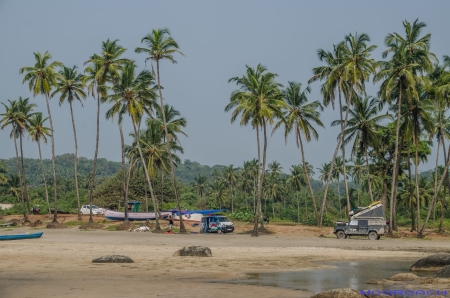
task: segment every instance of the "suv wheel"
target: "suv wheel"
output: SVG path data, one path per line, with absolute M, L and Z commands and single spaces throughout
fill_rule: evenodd
M 369 231 L 368 238 L 371 240 L 376 240 L 380 239 L 377 237 L 379 237 L 377 233 L 375 231 L 371 231 L 370 233 Z
M 345 231 L 339 230 L 336 234 L 337 238 L 340 239 L 345 239 L 346 237 L 345 233 L 343 232 Z

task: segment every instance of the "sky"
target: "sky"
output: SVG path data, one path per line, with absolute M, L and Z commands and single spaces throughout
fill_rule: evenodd
M 127 49 L 123 57 L 135 60 L 139 71 L 150 68 L 144 62 L 146 54 L 136 54 L 133 49 L 142 46 L 141 39 L 153 29 L 167 27 L 185 56 L 175 55 L 177 65 L 167 61 L 161 62 L 161 81 L 165 103 L 174 106 L 188 122 L 185 131 L 189 137 L 180 137 L 184 152 L 181 158 L 212 166 L 216 164 L 242 166 L 243 162 L 257 157 L 256 132 L 249 127 L 230 122 L 231 114 L 223 111 L 237 85 L 228 82 L 229 78 L 243 75 L 247 65 L 255 67 L 259 62 L 278 75 L 277 81 L 285 86 L 290 81 L 301 82 L 305 87 L 312 74 L 312 68 L 322 65 L 317 56 L 318 48 L 330 50 L 348 34 L 367 33 L 378 48 L 373 52 L 373 59 L 381 60 L 385 35 L 394 32 L 404 33 L 402 21 L 412 22 L 417 18 L 428 25 L 422 33 L 432 33 L 431 50 L 440 60 L 444 54 L 450 55 L 450 41 L 448 37 L 450 1 L 420 1 L 238 1 L 55 1 L 0 1 L 0 101 L 15 100 L 22 96 L 39 105 L 36 110 L 47 114 L 45 99 L 42 95 L 33 97 L 19 72 L 21 67 L 34 65 L 33 52 L 50 52 L 53 58 L 69 67 L 76 65 L 83 71 L 85 62 L 92 54 L 100 52 L 102 40 L 119 39 L 118 43 Z M 318 128 L 320 138 L 305 145 L 306 160 L 316 168 L 331 160 L 340 128 L 329 126 L 339 113 L 330 106 L 320 115 L 326 129 Z M 83 103 L 73 103 L 78 137 L 79 156 L 94 158 L 97 102 L 89 96 Z M 60 106 L 57 97 L 49 100 L 55 132 L 55 151 L 57 155 L 74 152 L 73 132 L 68 103 Z M 268 139 L 267 161 L 279 161 L 287 174 L 292 165 L 301 163 L 301 155 L 292 135 L 285 143 L 284 133 L 280 130 Z M 118 162 L 121 158 L 120 139 L 117 122 L 105 119 L 105 113 L 108 108 L 106 104 L 101 106 L 99 157 Z M 15 157 L 14 142 L 9 138 L 10 128 L 0 132 L 0 158 Z M 37 144 L 27 139 L 24 143 L 24 157 L 39 158 Z M 310 101 L 321 100 L 319 81 L 311 84 L 312 92 L 308 97 Z M 428 162 L 419 166 L 420 172 L 434 168 L 435 148 Z M 125 143 L 130 143 L 131 119 L 125 119 L 124 130 L 126 136 Z M 376 95 L 378 86 L 368 82 L 367 88 L 368 95 Z M 43 158 L 51 158 L 50 142 L 43 146 Z M 5 111 L 0 105 L 0 114 Z

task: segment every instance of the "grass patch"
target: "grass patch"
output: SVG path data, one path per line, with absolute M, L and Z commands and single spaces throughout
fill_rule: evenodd
M 111 225 L 109 226 L 105 227 L 107 228 L 103 228 L 103 230 L 112 231 L 117 231 L 117 226 L 120 226 L 118 225 Z
M 81 220 L 76 220 L 74 221 L 70 221 L 66 223 L 64 223 L 64 225 L 69 226 L 79 226 L 85 223 L 86 222 L 84 222 Z

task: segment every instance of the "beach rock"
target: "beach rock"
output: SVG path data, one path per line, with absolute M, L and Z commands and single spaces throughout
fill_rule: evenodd
M 173 254 L 173 256 L 189 256 L 208 257 L 212 257 L 212 255 L 211 251 L 208 247 L 200 246 L 187 246 L 189 247 L 184 247 Z
M 363 297 L 359 292 L 353 289 L 347 288 L 344 288 L 340 289 L 335 289 L 319 293 L 312 296 L 309 298 L 359 298 Z
M 134 263 L 134 262 L 130 257 L 121 255 L 107 255 L 96 259 L 92 260 L 92 263 Z
M 389 278 L 389 280 L 394 281 L 413 281 L 418 280 L 421 278 L 415 274 L 411 273 L 399 273 Z
M 39 220 L 35 221 L 31 226 L 33 227 L 37 227 L 43 225 L 43 222 Z
M 411 266 L 410 270 L 413 271 L 437 271 L 441 269 L 446 266 L 450 265 L 450 254 L 448 253 L 437 253 L 439 254 L 432 255 L 417 261 Z
M 433 277 L 438 278 L 450 278 L 450 265 L 448 266 L 446 266 L 441 269 L 434 274 Z

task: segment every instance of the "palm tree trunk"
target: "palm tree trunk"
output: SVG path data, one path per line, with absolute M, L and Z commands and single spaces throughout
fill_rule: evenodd
M 390 224 L 392 225 L 394 218 L 394 211 L 393 209 L 396 190 L 397 186 L 395 184 L 396 178 L 398 175 L 397 161 L 399 158 L 399 150 L 398 145 L 400 125 L 401 113 L 402 90 L 402 85 L 400 79 L 399 86 L 399 95 L 397 104 L 398 110 L 397 116 L 396 131 L 395 144 L 394 157 L 393 164 L 394 162 L 393 176 L 391 188 L 390 203 Z M 392 227 L 388 233 L 392 234 Z
M 122 164 L 121 162 L 122 170 L 122 193 L 124 200 L 124 207 L 125 205 L 124 212 L 124 223 L 125 223 L 129 222 L 128 217 L 128 212 L 127 208 L 126 208 L 128 204 L 127 197 L 127 190 L 126 192 L 127 185 L 126 180 L 125 159 L 124 136 L 123 137 L 122 122 L 120 118 L 118 122 L 119 126 L 119 129 L 121 141 L 121 158 Z
M 256 192 L 256 187 L 258 188 L 257 193 L 255 193 L 254 200 L 256 201 L 255 212 L 255 220 L 254 227 L 253 231 L 251 235 L 252 236 L 258 237 L 258 229 L 259 209 L 260 204 L 259 189 L 260 184 L 259 182 L 261 178 L 261 172 L 260 163 L 261 165 L 260 146 L 259 127 L 256 127 L 257 141 L 258 157 L 257 174 L 258 172 L 257 179 L 257 187 L 255 184 L 255 190 Z M 258 199 L 255 197 L 258 196 Z
M 262 188 L 264 179 L 266 162 L 267 146 L 267 138 L 266 125 L 266 121 L 267 120 L 263 119 L 263 130 L 264 136 L 263 155 L 263 161 L 261 174 L 261 178 L 259 182 L 259 189 L 258 200 L 260 201 L 262 197 Z M 259 215 L 261 226 L 264 230 L 264 224 L 261 209 L 261 204 L 259 204 L 260 206 Z
M 447 176 L 448 170 L 449 165 L 450 167 L 450 159 L 448 159 L 446 164 L 445 167 L 444 172 L 441 178 L 437 189 L 439 191 L 433 194 L 432 204 L 434 204 L 438 195 L 438 193 L 441 188 L 443 183 Z M 427 216 L 424 223 L 417 236 L 418 237 L 423 237 L 423 232 L 427 225 L 431 214 L 432 208 L 429 208 L 428 211 Z M 449 150 L 450 152 L 450 147 Z
M 340 212 L 339 216 L 341 213 L 341 200 L 340 185 L 339 175 L 338 173 L 337 185 L 338 199 L 340 211 L 338 212 Z
M 140 144 L 139 132 L 136 126 L 136 124 L 134 120 L 133 122 L 132 120 L 135 133 L 135 136 L 138 149 L 142 165 L 143 165 L 144 173 L 145 173 L 145 177 L 147 181 L 150 193 L 154 207 L 155 216 L 156 224 L 155 230 L 161 230 L 159 222 L 159 216 L 158 203 L 155 196 L 151 182 L 147 168 L 143 156 Z M 180 222 L 181 220 L 181 211 L 180 213 Z
M 16 159 L 18 175 L 21 187 L 21 197 L 23 212 L 24 218 L 25 220 L 28 218 L 27 215 L 27 211 L 25 206 L 24 191 L 22 180 L 22 176 L 20 168 L 19 157 L 15 132 L 14 133 L 14 140 L 16 155 Z
M 372 204 L 373 202 L 373 195 L 371 185 L 371 180 L 369 168 L 368 154 L 368 150 L 367 145 L 366 143 L 365 149 L 366 165 L 366 169 L 368 177 L 368 184 L 369 194 L 371 201 Z
M 96 171 L 96 167 L 98 152 L 99 138 L 100 114 L 100 110 L 101 98 L 99 92 L 97 92 L 98 96 L 97 97 L 97 104 L 98 102 L 97 109 L 97 124 L 96 122 L 97 127 L 96 136 L 96 144 L 94 158 L 93 162 L 92 175 L 91 179 L 89 196 L 90 202 L 90 206 L 89 223 L 93 223 L 93 215 L 92 211 L 93 199 L 93 190 L 95 182 Z
M 127 179 L 126 183 L 125 194 L 125 200 L 128 204 L 128 195 L 129 187 L 132 171 L 133 164 L 134 162 L 132 157 L 131 156 L 129 166 Z
M 161 208 L 163 208 L 164 196 L 164 171 L 162 168 L 161 173 L 161 204 Z
M 50 109 L 48 95 L 49 97 L 48 93 L 45 93 L 46 101 L 50 125 L 51 133 L 52 154 L 52 163 L 53 179 L 54 199 L 54 214 L 52 223 L 53 222 L 57 222 L 57 191 L 56 170 L 55 159 L 54 138 L 54 131 L 53 127 L 51 114 Z
M 420 200 L 419 181 L 419 176 L 418 167 L 419 163 L 418 152 L 418 133 L 417 129 L 415 129 L 417 134 L 415 134 L 414 142 L 415 144 L 415 175 L 416 189 L 417 203 L 416 208 L 417 206 L 417 224 L 419 230 L 420 224 Z M 431 208 L 430 208 L 428 209 L 433 209 Z
M 348 185 L 346 171 L 345 149 L 345 145 L 343 141 L 341 144 L 342 157 L 343 163 L 343 169 L 344 181 L 346 197 L 347 207 L 347 214 L 351 213 L 350 212 L 350 203 Z M 341 130 L 341 134 L 344 135 L 344 131 L 345 129 L 344 123 L 342 123 L 343 116 L 342 113 L 342 109 L 341 90 L 340 83 L 338 86 L 339 100 L 340 110 Z M 347 109 L 350 109 L 350 105 L 347 105 Z
M 407 159 L 408 169 L 409 189 L 409 195 L 410 199 L 409 200 L 411 203 L 411 209 L 410 207 L 412 221 L 411 232 L 418 230 L 418 225 L 417 228 L 415 222 L 414 207 L 413 198 L 412 181 L 412 177 L 410 159 L 410 145 L 408 142 L 408 148 Z
M 81 215 L 80 211 L 81 207 L 79 194 L 78 181 L 77 162 L 77 154 L 78 148 L 77 141 L 76 130 L 73 113 L 72 105 L 72 101 L 69 101 L 72 122 L 74 135 L 75 150 L 74 159 L 74 171 L 75 185 L 77 198 L 78 208 L 77 215 L 78 213 L 78 220 L 81 220 Z
M 331 182 L 331 179 L 332 173 L 334 169 L 334 163 L 339 149 L 343 140 L 344 135 L 342 132 L 342 128 L 341 130 L 341 134 L 333 155 L 333 157 L 330 164 L 330 169 L 327 176 L 327 180 L 325 186 L 320 213 L 318 227 L 322 227 L 323 217 L 323 215 L 325 208 L 326 199 L 328 191 L 329 186 Z M 345 130 L 347 124 L 348 118 L 348 116 L 350 108 L 348 108 L 347 110 L 346 108 L 346 113 L 344 122 L 343 126 L 343 130 Z M 353 92 L 353 88 L 351 88 L 349 95 L 347 99 L 347 107 L 350 107 L 352 94 Z
M 441 200 L 440 212 L 441 212 L 439 228 L 438 232 L 441 233 L 443 232 L 443 228 L 444 214 L 444 205 L 445 201 L 446 193 L 447 188 L 445 184 L 444 187 L 444 189 L 443 196 Z
M 296 192 L 297 206 L 297 211 L 298 215 L 297 213 L 298 217 L 298 222 L 300 222 L 300 210 L 299 212 L 300 201 L 298 196 L 298 192 Z
M 51 218 L 51 213 L 49 200 L 48 191 L 46 180 L 45 172 L 44 169 L 42 156 L 41 151 L 40 143 L 40 139 L 37 140 L 38 145 L 38 149 L 39 153 L 41 167 L 43 179 L 44 185 L 45 190 L 46 200 L 47 205 L 50 218 Z
M 174 170 L 174 167 L 172 158 L 171 147 L 170 145 L 171 139 L 168 133 L 168 129 L 167 129 L 165 112 L 163 98 L 160 83 L 160 81 L 159 60 L 156 60 L 157 68 L 158 89 L 159 91 L 161 107 L 161 111 L 163 116 L 163 121 L 166 139 L 167 141 L 167 149 L 169 157 L 169 162 L 170 162 L 172 178 L 173 182 L 175 197 L 177 204 L 178 209 L 180 216 L 180 231 L 181 233 L 185 233 L 186 231 L 184 223 L 181 214 L 181 207 L 179 198 L 178 193 L 176 177 Z
M 442 142 L 441 143 L 441 138 L 439 138 L 438 143 L 436 159 L 435 170 L 435 174 L 434 189 L 434 193 L 438 192 L 437 191 L 438 173 L 438 163 L 440 147 Z M 436 205 L 434 205 L 434 219 L 435 221 L 436 213 Z
M 308 185 L 312 200 L 314 210 L 314 214 L 316 219 L 316 225 L 319 221 L 319 216 L 318 218 L 317 208 L 315 200 L 314 194 L 309 176 L 306 165 L 306 161 L 304 151 L 303 145 L 302 138 L 300 133 L 298 133 L 300 147 L 302 156 L 302 160 L 303 168 Z M 306 201 L 306 196 L 305 199 Z
M 23 148 L 22 143 L 22 134 L 20 131 L 20 143 L 21 161 L 21 169 L 22 167 L 21 173 L 23 177 L 22 180 L 23 181 L 23 185 L 24 199 L 27 205 L 28 213 L 31 210 L 29 201 L 27 183 L 26 185 L 26 180 L 24 168 Z

